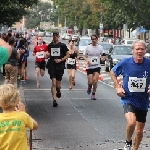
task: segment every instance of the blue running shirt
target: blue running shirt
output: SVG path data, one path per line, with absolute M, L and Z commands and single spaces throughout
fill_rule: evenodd
M 124 106 L 125 103 L 129 103 L 133 105 L 136 109 L 143 110 L 148 110 L 149 106 L 149 94 L 147 93 L 148 89 L 148 87 L 150 84 L 150 59 L 146 58 L 144 58 L 142 63 L 135 63 L 132 56 L 131 58 L 126 58 L 121 61 L 115 65 L 112 69 L 116 77 L 117 76 L 122 75 L 123 77 L 123 84 L 122 86 L 125 91 L 125 97 L 121 97 L 121 102 Z

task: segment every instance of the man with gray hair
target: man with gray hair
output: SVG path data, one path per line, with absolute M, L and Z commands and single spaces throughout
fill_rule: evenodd
M 132 50 L 133 56 L 129 58 L 126 58 L 122 60 L 114 66 L 110 72 L 110 75 L 114 83 L 116 90 L 118 96 L 121 97 L 121 102 L 123 106 L 124 110 L 125 117 L 127 122 L 126 129 L 126 142 L 124 148 L 124 150 L 132 150 L 138 150 L 140 143 L 142 140 L 143 136 L 143 132 L 146 120 L 146 118 L 149 106 L 150 82 L 150 69 L 149 65 L 150 63 L 150 59 L 144 57 L 144 56 L 146 52 L 146 46 L 144 41 L 142 40 L 135 40 L 132 45 Z M 118 82 L 116 77 L 120 75 L 124 76 L 123 77 L 123 83 L 121 86 Z M 133 142 L 133 147 L 132 144 L 132 136 L 135 132 Z

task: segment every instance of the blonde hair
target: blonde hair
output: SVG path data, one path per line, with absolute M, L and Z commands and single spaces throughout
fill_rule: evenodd
M 19 93 L 14 85 L 10 84 L 3 84 L 5 85 L 1 85 L 0 88 L 0 107 L 4 108 L 13 107 L 14 107 L 19 103 L 20 97 Z

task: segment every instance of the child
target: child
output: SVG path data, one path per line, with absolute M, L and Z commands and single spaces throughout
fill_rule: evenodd
M 38 125 L 36 121 L 32 118 L 25 112 L 25 108 L 24 104 L 20 102 L 20 98 L 19 93 L 15 87 L 14 85 L 10 84 L 0 85 L 0 107 L 2 108 L 3 112 L 4 113 L 0 113 L 0 150 L 27 150 L 28 148 L 27 143 L 26 128 L 28 128 L 31 130 L 36 130 L 38 127 Z

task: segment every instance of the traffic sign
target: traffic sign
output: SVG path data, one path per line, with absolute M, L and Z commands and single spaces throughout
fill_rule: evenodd
M 103 29 L 103 24 L 100 23 L 99 25 L 100 29 Z

